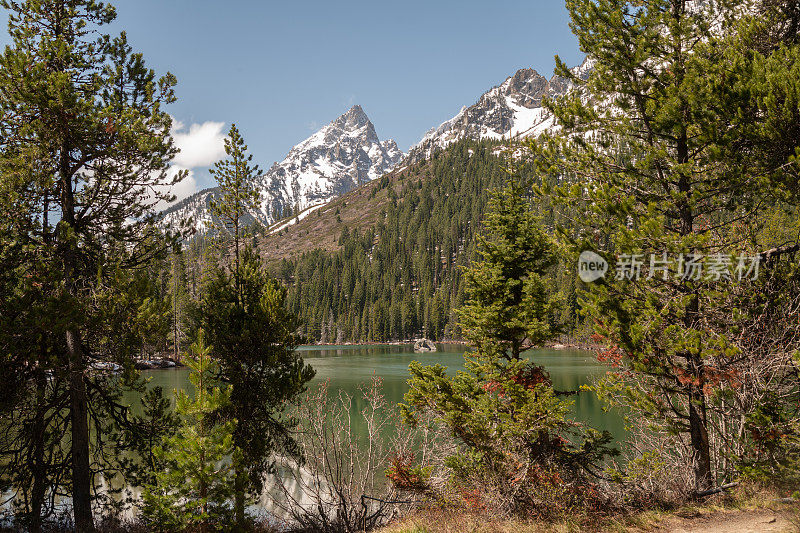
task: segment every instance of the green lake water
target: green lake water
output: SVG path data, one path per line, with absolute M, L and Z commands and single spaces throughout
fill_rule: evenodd
M 322 380 L 330 380 L 329 389 L 333 392 L 342 389 L 357 398 L 359 384 L 370 381 L 373 375 L 379 376 L 383 381 L 384 392 L 388 401 L 395 403 L 401 402 L 408 387 L 408 366 L 414 360 L 427 364 L 440 364 L 448 368 L 448 372 L 453 373 L 463 368 L 463 357 L 466 347 L 457 345 L 438 345 L 439 352 L 415 354 L 411 345 L 398 346 L 390 345 L 350 345 L 346 346 L 306 346 L 298 348 L 303 357 L 317 372 L 311 387 Z M 527 356 L 544 367 L 550 373 L 555 389 L 562 391 L 578 391 L 581 385 L 589 384 L 607 371 L 607 367 L 597 362 L 593 352 L 567 349 L 544 349 L 528 352 Z M 609 430 L 617 440 L 625 437 L 623 418 L 618 413 L 604 411 L 600 402 L 592 392 L 580 391 L 571 398 L 576 419 L 589 423 L 593 427 L 600 430 Z M 144 371 L 144 376 L 151 378 L 151 386 L 161 385 L 168 395 L 174 388 L 189 388 L 187 369 L 169 369 L 163 370 Z M 358 409 L 358 402 L 354 402 L 354 409 Z
M 323 380 L 329 380 L 329 391 L 334 394 L 343 389 L 355 398 L 352 407 L 354 415 L 362 406 L 358 399 L 360 384 L 369 382 L 374 375 L 383 379 L 383 391 L 388 402 L 399 403 L 408 389 L 408 366 L 414 360 L 427 364 L 440 364 L 447 367 L 449 373 L 454 373 L 463 368 L 463 357 L 466 347 L 455 345 L 438 345 L 439 352 L 433 353 L 415 354 L 411 345 L 400 346 L 382 345 L 352 345 L 348 346 L 309 346 L 298 348 L 303 357 L 316 371 L 316 376 L 310 385 L 311 389 Z M 544 367 L 550 374 L 555 388 L 562 391 L 580 391 L 572 397 L 574 417 L 600 430 L 609 430 L 617 440 L 625 439 L 624 420 L 618 413 L 604 411 L 600 402 L 592 392 L 579 390 L 581 385 L 589 384 L 608 370 L 596 361 L 593 352 L 567 349 L 558 350 L 545 349 L 528 352 L 526 356 Z M 171 396 L 173 389 L 190 389 L 187 368 L 143 371 L 143 376 L 149 379 L 149 387 L 162 386 L 166 395 Z M 135 393 L 127 393 L 126 399 L 136 412 L 141 408 Z M 264 500 L 252 510 L 256 512 L 271 512 Z M 69 504 L 67 500 L 59 500 L 59 506 Z M 130 487 L 134 495 L 139 493 L 137 488 Z M 116 487 L 121 480 L 110 481 Z M 360 417 L 353 416 L 353 422 L 359 421 Z M 355 431 L 359 431 L 359 426 L 355 424 Z M 7 510 L 7 504 L 0 508 Z

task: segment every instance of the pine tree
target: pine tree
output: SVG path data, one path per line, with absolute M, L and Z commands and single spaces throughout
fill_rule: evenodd
M 0 483 L 15 490 L 13 501 L 17 519 L 33 533 L 41 533 L 42 517 L 50 513 L 49 496 L 54 492 L 59 470 L 66 468 L 60 442 L 69 434 L 68 420 L 53 425 L 45 422 L 66 407 L 62 399 L 67 394 L 66 381 L 58 376 L 48 379 L 52 366 L 49 362 L 63 355 L 63 349 L 53 338 L 61 338 L 60 323 L 56 318 L 57 303 L 50 295 L 53 285 L 58 283 L 58 276 L 44 268 L 44 264 L 30 265 L 28 261 L 32 248 L 16 236 L 17 231 L 35 226 L 38 213 L 28 208 L 23 198 L 17 196 L 10 216 L 0 217 L 0 341 L 0 367 L 4 376 L 4 385 L 0 391 L 0 425 L 0 451 L 3 467 L 0 471 Z M 0 181 L 0 192 L 6 202 L 14 196 L 6 181 Z
M 296 318 L 285 308 L 286 291 L 278 282 L 266 275 L 255 252 L 249 246 L 244 249 L 240 266 L 238 288 L 232 275 L 219 268 L 206 287 L 204 296 L 195 313 L 198 324 L 208 332 L 209 340 L 213 343 L 221 377 L 232 386 L 230 401 L 219 410 L 222 418 L 239 420 L 234 433 L 234 443 L 242 452 L 234 465 L 236 472 L 236 520 L 239 527 L 244 527 L 245 493 L 260 493 L 265 473 L 271 472 L 274 452 L 296 454 L 296 445 L 290 431 L 295 421 L 284 416 L 285 405 L 299 397 L 315 373 L 295 351 L 302 339 L 296 334 L 299 326 Z
M 154 227 L 153 205 L 171 198 L 160 186 L 181 180 L 185 172 L 168 179 L 168 164 L 176 152 L 170 137 L 171 118 L 160 107 L 174 100 L 172 74 L 158 79 L 128 44 L 124 33 L 117 37 L 99 34 L 97 29 L 115 19 L 114 7 L 88 0 L 2 1 L 0 5 L 9 11 L 9 31 L 12 43 L 0 57 L 0 122 L 4 189 L 12 191 L 11 196 L 3 195 L 2 217 L 11 217 L 14 199 L 23 198 L 25 205 L 35 213 L 30 231 L 19 231 L 12 237 L 22 240 L 31 252 L 26 258 L 60 277 L 45 298 L 56 303 L 57 315 L 43 321 L 51 323 L 61 345 L 54 350 L 59 359 L 53 370 L 68 378 L 71 463 L 68 467 L 75 526 L 79 531 L 92 532 L 92 465 L 99 464 L 90 457 L 89 403 L 92 390 L 103 391 L 106 401 L 114 399 L 113 382 L 94 378 L 86 373 L 89 357 L 112 359 L 130 355 L 105 352 L 100 344 L 119 332 L 98 330 L 119 323 L 102 316 L 105 310 L 97 308 L 98 296 L 114 283 L 114 272 L 139 268 L 164 248 Z M 98 439 L 104 437 L 99 427 L 93 433 Z
M 155 387 L 141 394 L 141 414 L 133 415 L 133 423 L 130 429 L 122 434 L 122 438 L 126 441 L 127 447 L 135 453 L 129 457 L 123 458 L 123 462 L 126 479 L 132 486 L 143 487 L 156 484 L 156 475 L 165 468 L 166 463 L 163 459 L 163 454 L 157 454 L 156 450 L 164 445 L 165 440 L 175 435 L 181 422 L 180 417 L 174 412 L 170 399 L 165 397 L 161 387 Z
M 220 388 L 212 385 L 218 367 L 211 356 L 212 347 L 205 345 L 203 331 L 199 330 L 197 338 L 183 359 L 190 371 L 189 379 L 194 390 L 193 398 L 184 390 L 177 391 L 177 414 L 182 419 L 177 434 L 166 439 L 162 446 L 154 448 L 154 460 L 165 467 L 155 473 L 155 482 L 145 485 L 142 495 L 143 503 L 142 513 L 146 522 L 157 530 L 166 532 L 195 528 L 203 532 L 211 530 L 226 530 L 232 521 L 233 511 L 231 504 L 234 494 L 235 474 L 232 464 L 240 454 L 233 444 L 233 436 L 236 420 L 221 422 L 214 420 L 214 414 L 229 404 L 231 387 Z
M 211 215 L 218 219 L 219 223 L 210 222 L 219 229 L 228 232 L 233 240 L 234 256 L 234 276 L 238 291 L 239 280 L 240 250 L 242 239 L 243 217 L 260 206 L 260 194 L 255 181 L 260 172 L 258 166 L 251 165 L 253 154 L 247 154 L 247 147 L 236 125 L 232 124 L 225 141 L 225 151 L 228 157 L 215 163 L 214 168 L 209 171 L 216 179 L 221 195 L 217 198 L 213 199 L 210 204 Z
M 451 377 L 441 365 L 423 366 L 415 361 L 410 366 L 411 377 L 402 412 L 409 422 L 416 423 L 432 419 L 446 427 L 463 446 L 464 450 L 446 459 L 457 487 L 463 493 L 499 491 L 504 496 L 499 503 L 502 512 L 523 516 L 560 512 L 582 502 L 586 494 L 579 488 L 563 491 L 561 484 L 577 488 L 610 451 L 606 446 L 612 437 L 585 428 L 568 419 L 569 401 L 558 398 L 544 369 L 521 357 L 522 351 L 541 345 L 556 333 L 549 320 L 556 301 L 545 289 L 542 278 L 554 262 L 553 242 L 544 232 L 525 199 L 525 187 L 515 179 L 494 194 L 479 243 L 480 261 L 473 262 L 465 274 L 467 301 L 458 312 L 467 337 L 477 351 L 464 355 L 466 370 Z
M 250 245 L 242 249 L 243 217 L 260 205 L 260 197 L 255 180 L 260 172 L 257 166 L 251 166 L 252 155 L 247 155 L 247 148 L 236 126 L 232 125 L 224 146 L 229 159 L 218 162 L 212 172 L 219 184 L 221 195 L 211 205 L 212 214 L 221 221 L 219 229 L 226 231 L 233 240 L 234 258 L 230 277 L 219 269 L 215 272 L 196 313 L 200 324 L 208 331 L 211 342 L 216 346 L 222 376 L 233 385 L 232 399 L 222 415 L 240 420 L 234 435 L 236 445 L 245 452 L 234 466 L 236 470 L 235 510 L 237 526 L 241 529 L 245 527 L 245 496 L 249 488 L 255 493 L 261 489 L 264 474 L 271 469 L 271 454 L 277 450 L 293 454 L 294 442 L 287 431 L 292 421 L 283 419 L 281 412 L 285 403 L 294 400 L 304 389 L 304 384 L 313 377 L 313 372 L 294 351 L 301 340 L 294 334 L 298 323 L 284 308 L 285 292 L 262 272 L 259 259 Z
M 489 236 L 480 236 L 479 241 L 481 260 L 465 272 L 465 281 L 471 296 L 459 313 L 465 337 L 487 355 L 494 355 L 518 361 L 522 352 L 534 346 L 540 346 L 557 332 L 552 329 L 549 317 L 553 306 L 545 287 L 544 277 L 548 269 L 555 264 L 555 256 L 549 238 L 544 232 L 525 200 L 526 191 L 519 181 L 512 181 L 493 198 L 485 223 Z
M 721 280 L 686 269 L 687 260 L 727 256 L 735 268 L 740 254 L 761 258 L 756 244 L 762 220 L 760 208 L 776 202 L 798 203 L 796 154 L 798 125 L 796 80 L 800 66 L 800 49 L 781 45 L 764 55 L 753 50 L 747 26 L 763 24 L 744 13 L 740 2 L 568 0 L 572 26 L 593 67 L 587 80 L 579 79 L 559 61 L 559 72 L 579 88 L 570 96 L 548 104 L 562 129 L 554 138 L 528 144 L 546 177 L 545 193 L 552 189 L 552 175 L 564 180 L 553 190 L 585 225 L 581 230 L 563 228 L 572 251 L 595 250 L 611 261 L 611 272 L 603 282 L 590 285 L 587 309 L 629 375 L 637 376 L 638 385 L 625 391 L 641 415 L 671 435 L 679 435 L 691 452 L 687 460 L 694 469 L 695 490 L 701 494 L 719 480 L 710 445 L 715 405 L 723 391 L 732 385 L 739 348 L 734 340 L 742 317 L 733 301 L 733 269 Z M 640 276 L 632 261 L 646 262 Z M 648 271 L 652 256 L 654 265 L 670 270 Z

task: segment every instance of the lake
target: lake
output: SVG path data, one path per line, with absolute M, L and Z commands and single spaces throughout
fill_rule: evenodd
M 369 382 L 374 375 L 382 378 L 384 395 L 389 402 L 399 403 L 408 389 L 408 366 L 414 360 L 427 364 L 440 364 L 448 368 L 450 374 L 463 368 L 463 354 L 467 348 L 461 345 L 439 344 L 437 352 L 416 354 L 410 345 L 390 345 L 303 346 L 298 349 L 307 363 L 311 364 L 317 372 L 310 388 L 324 380 L 329 380 L 329 390 L 334 393 L 341 389 L 354 396 L 358 397 L 360 384 Z M 586 385 L 605 374 L 608 368 L 597 362 L 593 352 L 568 349 L 543 349 L 529 352 L 525 355 L 544 367 L 550 373 L 555 389 L 563 391 L 580 391 L 572 398 L 574 418 L 588 423 L 598 430 L 609 430 L 616 439 L 625 439 L 624 421 L 619 413 L 604 411 L 600 402 L 592 392 L 579 390 L 582 385 Z M 166 395 L 171 396 L 174 389 L 190 389 L 188 368 L 142 371 L 143 376 L 149 379 L 149 387 L 162 386 Z M 135 411 L 139 410 L 138 397 L 130 392 L 124 395 Z M 353 401 L 353 415 L 362 402 Z M 68 504 L 69 499 L 59 500 L 59 506 Z M 7 501 L 0 510 L 10 511 Z M 253 511 L 266 510 L 263 503 Z M 362 419 L 354 415 L 353 420 L 356 424 Z M 131 488 L 134 494 L 138 494 L 138 489 Z M 354 424 L 355 430 L 359 432 L 359 426 Z
M 373 375 L 383 378 L 384 392 L 388 401 L 399 404 L 408 388 L 408 366 L 414 360 L 427 364 L 440 364 L 447 367 L 450 374 L 463 368 L 463 355 L 467 347 L 459 345 L 438 344 L 436 353 L 413 353 L 413 345 L 398 345 L 303 346 L 298 349 L 307 363 L 311 364 L 317 372 L 311 387 L 323 380 L 330 380 L 330 391 L 342 389 L 354 396 L 358 395 L 358 385 L 370 381 Z M 545 367 L 550 374 L 555 388 L 562 391 L 578 391 L 580 387 L 605 374 L 607 367 L 597 362 L 594 352 L 568 349 L 540 349 L 525 354 L 535 362 Z M 623 418 L 617 413 L 604 411 L 600 402 L 592 392 L 580 391 L 572 399 L 574 403 L 573 409 L 576 419 L 586 422 L 599 430 L 608 429 L 617 440 L 625 437 Z M 143 371 L 144 376 L 151 378 L 151 386 L 161 385 L 168 395 L 174 388 L 189 388 L 188 370 L 183 369 Z

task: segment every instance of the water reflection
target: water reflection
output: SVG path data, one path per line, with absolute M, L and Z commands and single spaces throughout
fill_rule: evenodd
M 317 371 L 310 388 L 324 380 L 330 380 L 329 389 L 331 395 L 343 390 L 353 397 L 351 411 L 354 429 L 360 435 L 367 435 L 366 428 L 357 424 L 364 423 L 357 414 L 365 407 L 359 392 L 358 387 L 378 375 L 383 381 L 383 392 L 390 403 L 399 403 L 408 389 L 408 365 L 415 360 L 425 364 L 442 364 L 452 374 L 463 368 L 463 355 L 467 347 L 459 345 L 437 345 L 439 351 L 434 353 L 413 353 L 413 345 L 375 345 L 309 346 L 298 348 L 304 358 Z M 604 375 L 608 368 L 597 362 L 592 352 L 566 349 L 558 350 L 544 349 L 529 352 L 524 355 L 549 370 L 555 389 L 563 391 L 578 391 L 572 398 L 574 418 L 586 422 L 598 430 L 609 430 L 618 442 L 625 437 L 624 422 L 619 413 L 604 411 L 600 402 L 594 394 L 579 388 Z M 161 386 L 170 398 L 174 389 L 189 389 L 188 370 L 183 368 L 142 371 L 150 387 Z M 266 493 L 253 511 L 262 514 L 269 511 Z M 136 394 L 128 393 L 126 400 L 139 412 L 139 404 Z M 129 487 L 129 495 L 137 495 L 139 491 Z M 122 479 L 115 479 L 110 485 L 118 486 Z
M 408 365 L 415 360 L 425 364 L 440 364 L 446 367 L 451 374 L 463 368 L 463 355 L 468 347 L 462 345 L 442 344 L 437 345 L 439 351 L 434 353 L 415 353 L 410 345 L 374 345 L 306 346 L 298 348 L 305 360 L 315 368 L 316 375 L 310 387 L 324 380 L 330 380 L 329 390 L 336 395 L 340 389 L 354 397 L 353 413 L 357 413 L 363 406 L 359 400 L 358 386 L 377 376 L 382 377 L 385 396 L 389 402 L 399 403 L 408 389 Z M 561 391 L 578 391 L 571 399 L 574 403 L 573 409 L 576 419 L 583 421 L 600 430 L 609 430 L 618 441 L 625 437 L 624 422 L 618 412 L 604 412 L 601 402 L 591 391 L 580 391 L 580 387 L 589 383 L 605 374 L 608 368 L 596 361 L 593 352 L 568 349 L 543 349 L 527 352 L 525 356 L 544 366 L 550 374 L 555 388 Z M 161 385 L 168 394 L 174 389 L 189 388 L 187 369 L 145 370 L 144 375 L 151 378 L 150 386 Z

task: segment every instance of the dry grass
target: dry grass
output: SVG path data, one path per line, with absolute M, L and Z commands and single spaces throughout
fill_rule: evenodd
M 530 522 L 515 520 L 494 520 L 481 516 L 465 513 L 438 511 L 430 511 L 409 518 L 380 530 L 381 533 L 495 533 L 572 532 L 585 531 L 579 524 L 566 521 L 556 524 L 550 524 L 539 522 Z
M 660 531 L 693 531 L 695 521 L 698 531 L 714 531 L 716 521 L 722 526 L 727 523 L 747 522 L 748 517 L 762 517 L 766 514 L 773 513 L 780 518 L 780 531 L 791 531 L 800 533 L 800 505 L 779 503 L 778 498 L 786 496 L 772 489 L 751 485 L 745 485 L 729 493 L 711 497 L 701 503 L 690 503 L 673 510 L 639 510 L 607 517 L 569 516 L 550 522 L 503 520 L 456 511 L 429 510 L 420 512 L 381 529 L 380 533 L 525 533 L 615 532 L 622 533 Z
M 380 188 L 380 178 L 365 184 L 332 201 L 309 214 L 298 223 L 293 224 L 280 231 L 262 238 L 259 244 L 259 251 L 263 259 L 268 263 L 274 263 L 282 259 L 299 256 L 306 252 L 319 249 L 331 252 L 339 249 L 339 237 L 346 226 L 350 232 L 357 230 L 361 232 L 376 225 L 379 221 L 382 210 L 388 206 L 390 202 L 388 191 L 391 187 L 399 195 L 413 180 L 414 184 L 424 173 L 424 164 L 419 164 L 399 172 L 388 174 L 389 186 L 383 189 Z M 279 227 L 284 221 L 280 221 L 272 227 Z

